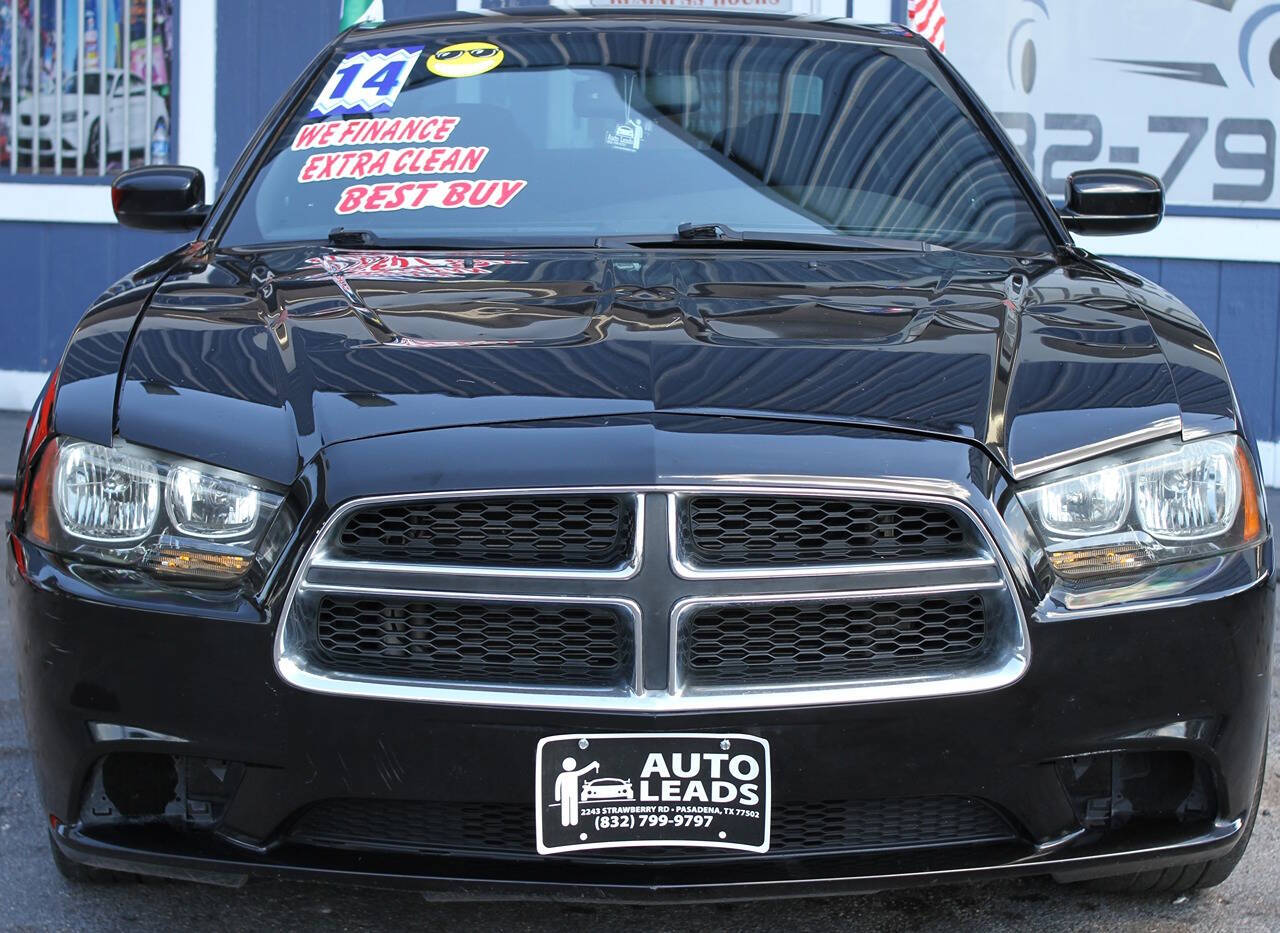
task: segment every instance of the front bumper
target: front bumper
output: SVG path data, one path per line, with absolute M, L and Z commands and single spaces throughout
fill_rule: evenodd
M 73 860 L 101 868 L 234 887 L 255 879 L 302 880 L 419 890 L 434 898 L 455 900 L 550 899 L 580 902 L 664 903 L 725 901 L 867 893 L 900 888 L 1051 874 L 1064 881 L 1101 877 L 1119 872 L 1171 867 L 1225 855 L 1243 838 L 1241 821 L 1217 822 L 1195 834 L 1172 840 L 1160 834 L 1134 832 L 1114 839 L 1076 839 L 1065 845 L 1038 850 L 1028 846 L 1010 846 L 974 853 L 882 854 L 808 860 L 803 864 L 722 868 L 700 864 L 694 877 L 686 867 L 636 870 L 589 864 L 500 865 L 455 857 L 428 858 L 391 854 L 319 853 L 307 850 L 250 853 L 215 838 L 174 845 L 173 839 L 151 838 L 144 849 L 136 841 L 89 835 L 63 826 L 55 836 L 55 844 Z
M 974 694 L 792 708 L 605 712 L 419 702 L 307 692 L 284 683 L 274 665 L 275 620 L 287 589 L 287 571 L 257 601 L 102 588 L 65 562 L 17 540 L 10 576 L 24 703 L 43 798 L 59 846 L 73 859 L 103 866 L 231 884 L 250 876 L 306 877 L 420 887 L 453 896 L 654 899 L 726 899 L 874 890 L 904 885 L 1040 873 L 1082 877 L 1196 861 L 1224 854 L 1240 843 L 1255 797 L 1266 740 L 1275 585 L 1270 577 L 1153 608 L 1052 622 L 1021 592 L 1030 632 L 1030 666 L 1013 684 Z M 555 733 L 698 732 L 756 734 L 771 743 L 774 802 L 970 798 L 983 801 L 1008 820 L 1010 839 L 978 845 L 880 847 L 786 858 L 771 854 L 685 860 L 536 855 L 532 836 L 523 852 L 385 850 L 300 843 L 289 836 L 299 817 L 320 802 L 337 800 L 432 801 L 447 805 L 533 809 L 533 759 L 538 740 Z M 92 818 L 94 780 L 104 756 L 136 753 L 230 762 L 237 782 L 213 819 L 168 818 L 163 826 Z M 1098 755 L 1170 753 L 1195 763 L 1208 809 L 1124 824 L 1084 819 L 1064 781 L 1062 761 Z M 404 436 L 337 446 L 303 479 L 315 508 L 302 523 L 289 570 L 326 513 L 352 496 L 420 490 L 419 455 Z M 601 447 L 601 458 L 566 471 L 559 438 L 523 427 L 506 436 L 501 429 L 472 430 L 504 450 L 523 442 L 522 479 L 532 485 L 576 484 L 601 473 L 638 487 L 671 479 L 624 445 Z M 468 440 L 467 430 L 453 433 L 454 463 L 432 480 L 438 489 L 499 488 L 507 460 Z M 992 498 L 979 477 L 989 474 L 964 445 L 915 439 L 904 461 Z M 674 458 L 689 468 L 704 439 L 691 436 Z M 753 476 L 771 472 L 769 462 L 745 463 Z M 740 461 L 768 455 L 729 450 Z

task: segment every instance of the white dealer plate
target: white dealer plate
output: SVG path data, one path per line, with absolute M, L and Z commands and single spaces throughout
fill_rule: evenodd
M 693 846 L 765 852 L 769 849 L 771 796 L 769 742 L 756 736 L 741 735 L 631 733 L 627 734 L 578 734 L 547 737 L 539 742 L 535 759 L 537 850 L 542 854 L 607 848 L 653 846 Z

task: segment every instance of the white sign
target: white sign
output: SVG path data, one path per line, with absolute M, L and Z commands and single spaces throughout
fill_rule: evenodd
M 794 11 L 792 0 L 590 0 L 590 5 L 599 8 L 695 9 L 716 10 L 745 10 L 755 12 L 765 12 L 786 13 Z M 807 11 L 810 3 L 801 0 L 801 6 Z
M 1277 183 L 1277 126 L 1280 122 L 1280 3 L 1269 0 L 947 0 L 948 56 L 997 115 L 1049 194 L 1060 199 L 1067 174 L 1081 167 L 1137 168 L 1162 178 L 1166 186 L 1170 215 L 1280 219 L 1280 187 Z

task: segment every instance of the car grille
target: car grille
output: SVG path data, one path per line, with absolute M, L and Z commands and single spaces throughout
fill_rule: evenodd
M 856 603 L 821 600 L 790 604 L 756 605 L 711 605 L 691 612 L 680 628 L 679 652 L 687 684 L 727 683 L 748 685 L 844 679 L 862 673 L 912 670 L 961 662 L 982 651 L 987 635 L 986 609 L 981 596 L 959 594 L 910 599 L 881 599 Z
M 1026 627 L 994 546 L 973 512 L 953 501 L 780 489 L 776 492 L 728 488 L 709 490 L 544 490 L 456 493 L 349 503 L 327 521 L 294 580 L 277 645 L 277 667 L 287 681 L 322 692 L 555 708 L 665 711 L 848 702 L 987 690 L 1013 681 L 1026 669 Z
M 772 810 L 769 854 L 726 853 L 722 850 L 696 847 L 656 846 L 600 852 L 583 852 L 551 858 L 620 860 L 759 858 L 979 844 L 1012 840 L 1018 836 L 1001 814 L 986 801 L 964 795 L 874 800 L 831 800 L 777 803 Z M 303 813 L 287 836 L 290 842 L 319 846 L 497 857 L 535 857 L 534 815 L 528 804 L 337 799 L 317 803 Z
M 521 567 L 606 568 L 624 564 L 631 551 L 635 530 L 635 498 L 613 495 L 583 495 L 575 496 L 527 496 L 438 499 L 379 505 L 352 511 L 336 536 L 337 550 L 346 557 L 385 560 L 407 560 L 446 565 L 499 565 Z
M 618 686 L 629 682 L 633 663 L 632 624 L 612 607 L 592 605 L 562 605 L 439 599 L 421 600 L 401 598 L 325 595 L 318 605 L 316 632 L 318 653 L 337 671 L 422 678 L 428 680 L 542 686 Z
M 845 498 L 699 495 L 686 497 L 680 519 L 681 548 L 692 563 L 715 567 L 796 564 L 845 564 L 874 560 L 898 560 L 955 556 L 972 543 L 955 515 L 946 509 L 924 504 L 897 504 Z

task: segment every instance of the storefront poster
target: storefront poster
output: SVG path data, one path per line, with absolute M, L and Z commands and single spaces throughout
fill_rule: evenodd
M 1280 188 L 1277 184 L 1277 126 L 1280 122 L 1280 4 L 1271 0 L 1124 0 L 947 0 L 948 56 L 996 114 L 1050 195 L 1061 198 L 1067 174 L 1082 167 L 1136 168 L 1163 178 L 1172 215 L 1280 218 Z

